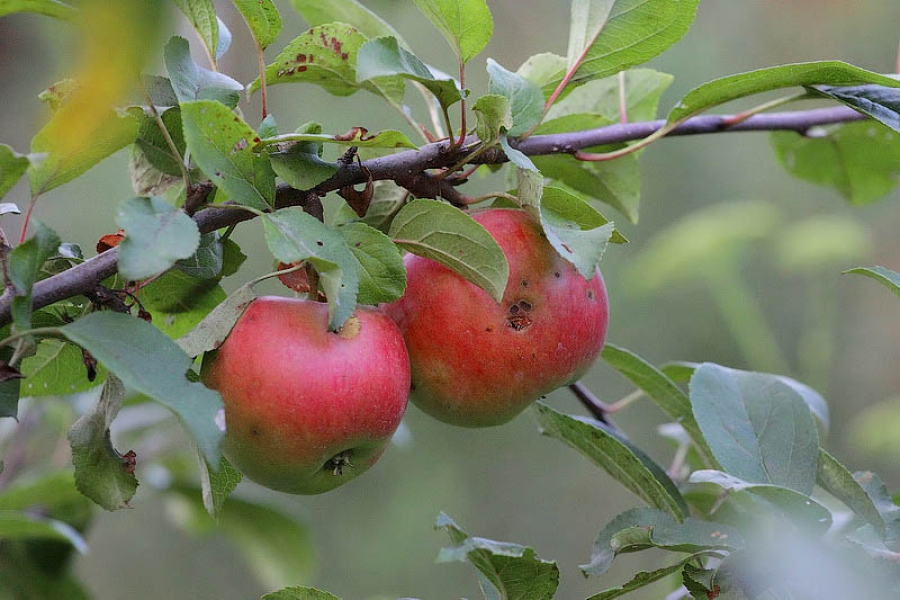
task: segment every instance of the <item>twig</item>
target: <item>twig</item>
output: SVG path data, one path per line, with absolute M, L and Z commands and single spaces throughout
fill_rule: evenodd
M 609 413 L 607 405 L 601 401 L 581 382 L 578 381 L 568 386 L 570 390 L 593 416 L 597 420 L 611 427 L 616 427 L 609 419 L 608 413 Z
M 371 159 L 360 164 L 343 165 L 334 176 L 309 191 L 301 191 L 280 185 L 276 195 L 276 207 L 304 205 L 312 191 L 319 197 L 347 186 L 364 183 L 367 179 L 362 167 L 366 169 L 373 180 L 392 180 L 405 186 L 420 197 L 431 197 L 429 193 L 439 194 L 452 202 L 464 197 L 445 180 L 440 186 L 429 188 L 421 184 L 431 177 L 426 171 L 454 165 L 469 152 L 464 147 L 451 149 L 451 141 L 446 140 L 411 150 Z M 840 107 L 755 115 L 731 127 L 725 125 L 731 117 L 726 115 L 705 115 L 691 118 L 670 132 L 669 136 L 746 131 L 792 130 L 802 133 L 815 126 L 861 120 L 866 116 L 846 107 Z M 573 132 L 533 136 L 518 143 L 517 149 L 527 155 L 570 154 L 587 147 L 638 140 L 646 137 L 665 126 L 665 120 L 618 124 L 602 128 Z M 117 272 L 117 250 L 113 248 L 65 271 L 37 283 L 33 290 L 33 307 L 38 309 L 67 298 L 88 292 Z M 199 211 L 193 216 L 202 234 L 254 218 L 255 214 L 237 207 L 210 206 Z M 498 147 L 485 152 L 473 162 L 479 164 L 498 164 L 509 160 Z M 0 324 L 9 323 L 13 293 L 6 289 L 0 297 Z M 479 140 L 472 136 L 465 141 L 474 143 Z

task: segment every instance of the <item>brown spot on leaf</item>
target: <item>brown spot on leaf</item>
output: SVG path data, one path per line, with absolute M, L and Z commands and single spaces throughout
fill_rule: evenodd
M 118 245 L 125 236 L 124 231 L 120 229 L 117 233 L 103 235 L 99 240 L 96 246 L 96 250 L 98 253 L 102 253 Z
M 307 56 L 302 53 L 298 53 L 296 57 L 296 62 L 301 63 L 305 63 L 307 60 Z
M 134 475 L 136 467 L 136 453 L 134 450 L 130 450 L 121 456 L 122 466 L 123 470 L 130 475 Z

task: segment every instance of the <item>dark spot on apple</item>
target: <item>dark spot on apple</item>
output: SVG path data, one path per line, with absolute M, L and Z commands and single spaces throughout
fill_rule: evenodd
M 320 240 L 318 240 L 317 239 L 316 244 L 321 247 L 324 246 L 324 242 Z
M 261 432 L 258 426 L 251 426 L 250 431 L 251 435 L 255 437 L 261 436 Z
M 526 279 L 522 279 L 520 283 L 521 287 L 526 288 L 524 287 L 528 287 L 529 283 Z
M 520 309 L 519 305 L 515 304 L 509 307 L 508 311 L 510 315 L 516 315 L 519 313 Z
M 493 332 L 494 330 L 495 329 L 491 326 L 489 326 L 485 328 L 486 333 L 487 332 Z
M 533 307 L 532 304 L 525 300 L 521 300 L 518 305 L 523 312 L 525 313 L 529 313 L 531 312 Z
M 532 320 L 528 317 L 523 315 L 516 314 L 508 318 L 508 323 L 511 328 L 516 331 L 521 331 L 527 328 L 532 324 Z
M 554 272 L 554 277 L 556 278 L 560 278 L 561 276 L 562 275 L 558 272 Z
M 346 466 L 351 467 L 353 466 L 350 460 L 350 451 L 344 451 L 329 459 L 326 464 L 326 467 L 330 468 L 335 476 L 343 475 L 343 468 Z
M 588 290 L 587 295 L 588 299 L 593 300 L 594 298 L 594 294 L 593 290 Z

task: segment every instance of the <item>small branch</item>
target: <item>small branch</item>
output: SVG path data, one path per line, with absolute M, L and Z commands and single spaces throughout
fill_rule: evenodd
M 592 415 L 597 420 L 609 426 L 616 427 L 610 420 L 608 416 L 609 412 L 608 407 L 601 401 L 581 382 L 578 381 L 568 386 L 570 390 Z
M 419 197 L 442 197 L 456 204 L 465 204 L 465 197 L 454 188 L 451 181 L 443 181 L 436 185 L 428 170 L 444 168 L 456 164 L 471 151 L 463 147 L 451 147 L 455 139 L 426 145 L 420 148 L 371 159 L 362 163 L 342 165 L 336 174 L 307 192 L 280 185 L 276 194 L 276 207 L 304 206 L 314 192 L 318 198 L 344 187 L 366 183 L 367 179 L 363 166 L 373 180 L 393 180 Z M 747 131 L 793 130 L 801 133 L 818 126 L 866 119 L 865 115 L 843 106 L 829 108 L 755 115 L 731 127 L 725 125 L 730 117 L 726 115 L 704 115 L 689 119 L 670 132 L 668 136 Z M 617 124 L 592 130 L 533 136 L 518 143 L 517 149 L 527 155 L 571 154 L 588 147 L 643 139 L 664 127 L 666 121 L 657 121 Z M 33 307 L 38 309 L 67 298 L 84 294 L 117 272 L 117 249 L 113 248 L 65 271 L 36 283 L 33 290 Z M 213 205 L 201 209 L 193 216 L 201 232 L 205 233 L 252 219 L 255 215 L 242 207 Z M 499 164 L 509 160 L 499 148 L 493 148 L 475 159 L 472 164 Z M 0 297 L 0 325 L 10 322 L 10 311 L 13 294 L 7 289 Z M 476 136 L 469 136 L 467 143 L 478 143 Z

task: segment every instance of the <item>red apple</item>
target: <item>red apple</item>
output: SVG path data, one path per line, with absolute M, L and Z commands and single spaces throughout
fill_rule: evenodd
M 507 422 L 541 396 L 582 377 L 603 347 L 609 318 L 607 293 L 599 271 L 588 281 L 554 250 L 537 224 L 521 209 L 489 209 L 471 214 L 491 234 L 506 255 L 510 268 L 508 282 L 500 305 L 482 290 L 451 270 L 427 258 L 411 255 L 404 257 L 409 279 L 404 297 L 385 308 L 402 330 L 412 365 L 412 401 L 424 411 L 442 421 L 466 427 L 494 426 Z
M 220 348 L 203 363 L 203 382 L 223 395 L 227 428 L 223 453 L 247 477 L 271 489 L 296 494 L 318 494 L 335 488 L 369 469 L 381 455 L 405 413 L 410 384 L 410 365 L 401 335 L 391 318 L 375 308 L 358 307 L 339 332 L 328 332 L 328 306 L 321 303 L 273 296 L 258 298 L 251 303 Z

